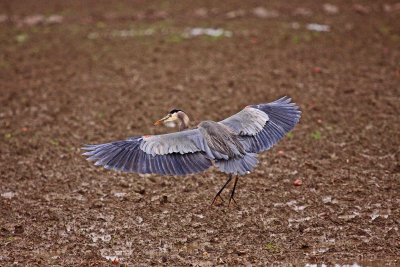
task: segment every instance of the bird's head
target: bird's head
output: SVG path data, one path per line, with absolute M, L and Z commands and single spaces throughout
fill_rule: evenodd
M 184 126 L 188 127 L 187 126 L 187 125 L 189 122 L 188 116 L 181 110 L 179 109 L 172 109 L 167 115 L 161 119 L 156 121 L 154 124 L 155 126 L 162 125 L 173 128 L 179 125 L 179 127 Z

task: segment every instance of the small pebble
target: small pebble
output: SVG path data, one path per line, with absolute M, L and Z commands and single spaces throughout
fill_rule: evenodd
M 297 179 L 292 183 L 296 186 L 301 186 L 303 183 L 301 179 Z

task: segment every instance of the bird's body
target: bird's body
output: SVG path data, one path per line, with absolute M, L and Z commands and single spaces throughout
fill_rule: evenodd
M 243 175 L 252 171 L 257 164 L 257 153 L 269 149 L 275 144 L 298 123 L 301 113 L 291 99 L 285 97 L 271 103 L 248 106 L 236 114 L 220 122 L 208 121 L 203 121 L 195 129 L 187 129 L 189 120 L 186 114 L 180 110 L 174 110 L 156 124 L 169 124 L 177 122 L 181 131 L 168 134 L 134 137 L 125 140 L 96 145 L 88 145 L 82 148 L 89 151 L 83 154 L 89 156 L 88 160 L 96 161 L 95 165 L 101 165 L 108 169 L 146 174 L 150 173 L 164 175 L 184 175 L 201 172 L 214 165 L 221 171 L 230 175 L 228 181 L 216 196 L 217 197 L 231 180 L 233 175 Z M 236 188 L 237 178 L 235 182 Z

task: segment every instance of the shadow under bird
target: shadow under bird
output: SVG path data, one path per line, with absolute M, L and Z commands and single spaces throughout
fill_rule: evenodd
M 87 150 L 83 155 L 88 156 L 87 160 L 94 161 L 96 166 L 100 165 L 107 169 L 144 174 L 175 175 L 185 175 L 202 172 L 214 165 L 221 171 L 229 175 L 226 182 L 213 199 L 212 205 L 220 195 L 224 189 L 231 181 L 235 177 L 234 185 L 230 196 L 229 203 L 233 200 L 239 175 L 250 173 L 258 163 L 256 154 L 269 149 L 285 136 L 299 121 L 301 114 L 298 106 L 287 97 L 283 97 L 273 102 L 248 106 L 239 112 L 219 122 L 209 121 L 202 121 L 195 129 L 189 129 L 189 118 L 182 110 L 176 109 L 172 110 L 163 118 L 157 121 L 154 125 L 163 125 L 171 127 L 178 126 L 179 132 L 157 135 L 149 135 L 132 137 L 124 140 L 94 145 L 85 145 L 82 149 Z

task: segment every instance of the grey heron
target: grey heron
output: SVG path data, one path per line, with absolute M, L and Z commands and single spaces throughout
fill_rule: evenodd
M 156 122 L 155 125 L 178 126 L 180 131 L 158 135 L 147 135 L 131 137 L 127 139 L 103 144 L 87 145 L 81 148 L 87 151 L 83 155 L 88 156 L 87 160 L 94 161 L 96 166 L 100 165 L 107 169 L 144 174 L 175 175 L 184 175 L 203 172 L 214 164 L 219 170 L 229 175 L 228 179 L 215 196 L 212 203 L 218 198 L 224 189 L 231 181 L 235 177 L 234 185 L 230 196 L 229 205 L 232 199 L 235 203 L 234 195 L 239 175 L 243 175 L 252 171 L 258 163 L 256 154 L 269 149 L 285 136 L 299 121 L 301 114 L 298 106 L 287 97 L 283 97 L 273 102 L 248 106 L 237 113 L 219 122 L 209 121 L 203 121 L 194 128 L 189 130 L 189 118 L 184 111 L 177 109 L 172 110 L 164 117 Z

